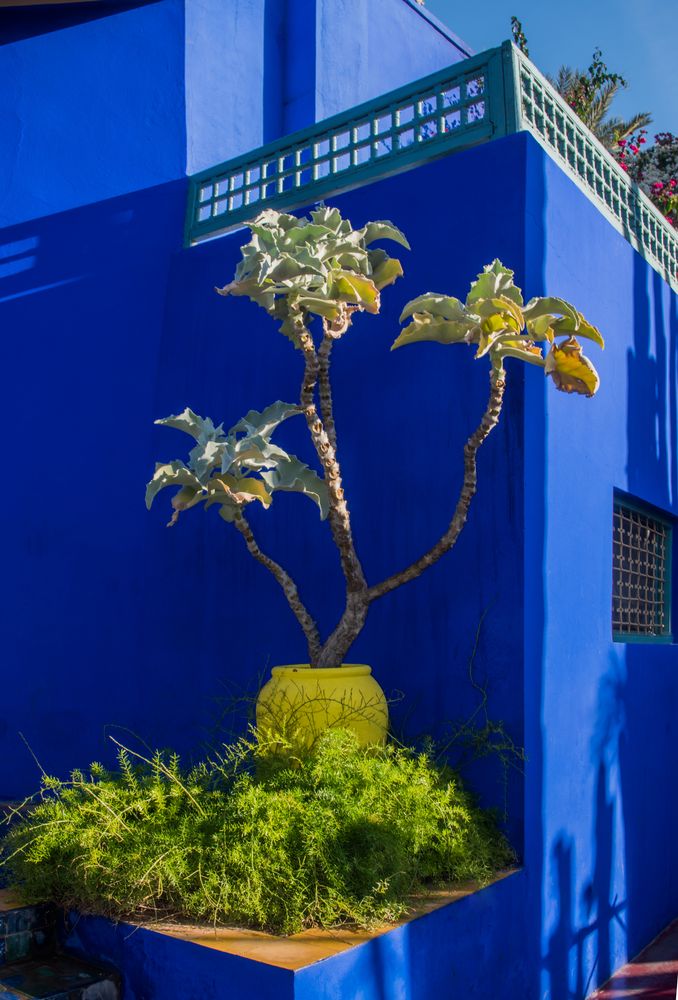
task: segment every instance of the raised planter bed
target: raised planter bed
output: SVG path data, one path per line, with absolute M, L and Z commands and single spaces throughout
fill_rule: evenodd
M 112 922 L 103 918 L 70 914 L 62 931 L 62 945 L 69 953 L 117 967 L 122 975 L 124 1000 L 220 1000 L 358 1000 L 428 1000 L 432 997 L 494 996 L 495 1000 L 514 1000 L 524 989 L 526 960 L 523 956 L 526 873 L 516 870 L 504 872 L 482 890 L 472 883 L 419 899 L 408 921 L 369 932 L 342 930 L 306 932 L 286 938 L 246 930 L 198 928 L 190 925 L 156 925 L 152 927 Z

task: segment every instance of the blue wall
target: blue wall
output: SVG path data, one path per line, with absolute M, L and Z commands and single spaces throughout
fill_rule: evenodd
M 525 991 L 528 978 L 523 945 L 526 878 L 522 871 L 473 894 L 342 952 L 293 971 L 166 936 L 150 929 L 112 923 L 102 918 L 71 915 L 62 931 L 63 947 L 85 959 L 97 954 L 99 960 L 123 970 L 124 1000 L 201 1000 L 205 997 L 233 1000 L 358 1000 L 422 1000 L 456 998 L 488 998 L 510 1000 L 530 996 Z
M 607 350 L 595 358 L 603 385 L 594 400 L 581 402 L 548 390 L 529 372 L 525 391 L 525 569 L 526 801 L 526 859 L 535 895 L 532 912 L 539 925 L 529 937 L 540 947 L 532 962 L 541 972 L 538 996 L 555 1000 L 583 996 L 652 938 L 678 910 L 675 832 L 678 823 L 676 713 L 678 701 L 678 654 L 675 647 L 614 643 L 611 638 L 612 530 L 613 489 L 622 489 L 674 516 L 678 513 L 678 472 L 676 384 L 677 297 L 534 142 L 528 140 L 526 220 L 527 271 L 532 289 L 569 298 L 606 334 Z
M 148 929 L 110 921 L 103 918 L 71 914 L 60 928 L 61 944 L 67 951 L 88 960 L 95 956 L 101 962 L 121 970 L 124 1000 L 217 1000 L 223 996 L 231 1000 L 294 1000 L 294 972 L 289 970 L 220 951 L 191 942 L 177 939 Z
M 328 117 L 465 58 L 473 53 L 465 44 L 412 0 L 344 0 L 330 4 L 317 0 L 315 120 Z M 303 7 L 308 6 L 308 0 L 292 0 Z M 315 119 L 309 118 L 304 125 Z
M 4 608 L 11 673 L 2 706 L 2 794 L 15 795 L 35 787 L 37 771 L 17 734 L 22 732 L 47 771 L 60 771 L 106 754 L 106 724 L 124 726 L 149 742 L 194 751 L 210 732 L 234 687 L 252 693 L 271 664 L 305 659 L 304 642 L 277 586 L 247 554 L 238 535 L 212 514 L 194 511 L 168 532 L 162 503 L 149 515 L 143 507 L 143 486 L 156 461 L 185 455 L 188 438 L 152 425 L 152 419 L 189 405 L 231 425 L 249 408 L 298 394 L 301 359 L 264 313 L 246 301 L 220 299 L 212 289 L 232 275 L 244 232 L 187 250 L 171 251 L 178 241 L 183 190 L 178 184 L 13 229 L 6 236 L 16 247 L 39 238 L 34 268 L 5 278 L 3 323 L 31 334 L 10 342 L 10 367 L 22 375 L 10 388 L 10 405 L 22 413 L 23 434 L 31 441 L 55 424 L 68 459 L 51 471 L 57 485 L 48 501 L 37 491 L 14 494 L 8 503 L 13 531 L 7 547 Z M 456 222 L 472 234 L 462 242 L 445 223 L 431 232 L 429 205 L 443 203 L 473 169 L 481 184 L 491 184 L 501 162 L 512 165 L 501 186 L 503 233 L 494 250 L 520 267 L 522 259 L 522 142 L 508 141 L 393 178 L 335 200 L 355 222 L 392 216 L 410 236 L 414 251 L 404 259 L 407 278 L 385 293 L 381 317 L 362 317 L 336 352 L 336 404 L 346 483 L 366 572 L 374 581 L 413 558 L 437 539 L 450 516 L 462 475 L 461 447 L 485 407 L 487 371 L 467 354 L 430 345 L 389 354 L 403 303 L 424 287 L 449 288 L 452 273 L 465 283 L 487 261 L 488 245 L 470 201 L 456 207 Z M 480 460 L 481 493 L 457 550 L 426 576 L 376 605 L 350 656 L 372 664 L 386 691 L 407 694 L 393 712 L 396 725 L 411 736 L 443 731 L 447 722 L 470 715 L 479 701 L 468 680 L 468 661 L 484 614 L 474 674 L 488 688 L 491 714 L 505 720 L 518 744 L 522 742 L 521 658 L 522 469 L 520 455 L 522 376 L 518 370 L 510 390 L 505 425 L 489 441 Z M 283 493 L 269 512 L 255 512 L 252 520 L 262 545 L 292 569 L 325 633 L 333 627 L 342 607 L 340 572 L 327 529 L 308 500 Z M 505 805 L 501 768 L 489 761 L 472 776 L 488 802 Z M 384 462 L 376 464 L 363 427 L 375 417 L 383 423 Z M 520 782 L 511 779 L 511 833 L 520 844 Z M 423 491 L 416 485 L 422 470 L 440 466 L 435 489 Z M 302 423 L 289 429 L 294 447 L 307 447 Z M 25 477 L 35 468 L 31 451 L 18 459 Z M 67 486 L 75 473 L 84 492 L 76 497 Z M 54 328 L 54 317 L 68 317 L 68 323 Z M 470 566 L 479 585 L 468 586 Z
M 105 3 L 80 9 L 39 7 L 25 11 L 4 11 L 0 53 L 0 78 L 3 82 L 3 99 L 0 111 L 0 226 L 35 219 L 162 183 L 182 176 L 185 171 L 186 130 L 184 108 L 184 0 L 161 0 L 153 3 L 118 6 Z
M 367 1000 L 457 1000 L 472 998 L 483 1000 L 514 1000 L 531 997 L 526 988 L 529 978 L 524 948 L 526 881 L 524 872 L 519 872 L 502 881 L 363 944 L 296 972 L 294 1000 L 342 1000 L 351 996 Z
M 246 152 L 259 145 L 459 60 L 468 52 L 464 44 L 410 0 L 353 0 L 349 3 L 314 0 L 132 0 L 128 1 L 3 11 L 0 59 L 3 100 L 0 110 L 0 227 L 15 224 L 171 181 Z
M 409 57 L 399 41 L 388 68 L 378 62 L 379 29 L 390 9 L 402 29 L 418 12 L 402 0 L 371 6 L 349 75 L 361 81 L 359 97 L 314 57 L 291 80 L 278 9 L 237 0 L 242 42 L 263 37 L 271 73 L 235 112 L 223 111 L 235 85 L 229 68 L 210 91 L 228 24 L 215 34 L 218 6 L 159 2 L 12 16 L 13 31 L 0 49 L 0 72 L 13 91 L 1 125 L 0 320 L 5 330 L 6 404 L 14 419 L 7 447 L 15 489 L 5 489 L 2 624 L 5 675 L 0 713 L 0 798 L 33 790 L 39 775 L 20 732 L 47 771 L 61 773 L 94 757 L 110 758 L 106 726 L 190 753 L 224 736 L 218 722 L 234 690 L 252 692 L 271 664 L 304 658 L 303 644 L 278 589 L 217 517 L 193 511 L 167 532 L 162 510 L 145 513 L 142 488 L 155 460 L 183 454 L 182 434 L 152 427 L 153 418 L 190 405 L 230 424 L 246 410 L 298 392 L 301 361 L 261 311 L 241 300 L 220 300 L 211 290 L 234 272 L 242 232 L 189 250 L 180 250 L 186 169 L 205 165 L 328 112 L 400 83 L 399 69 Z M 460 447 L 482 409 L 487 372 L 462 351 L 427 345 L 388 354 L 402 303 L 425 288 L 461 293 L 472 275 L 496 254 L 514 268 L 528 295 L 553 292 L 572 299 L 607 334 L 608 350 L 596 359 L 604 384 L 593 402 L 561 396 L 536 372 L 512 371 L 506 417 L 480 458 L 480 494 L 456 551 L 421 579 L 375 606 L 351 657 L 372 663 L 385 689 L 407 695 L 392 714 L 404 734 L 438 733 L 478 704 L 468 680 L 468 658 L 482 617 L 475 677 L 488 688 L 489 710 L 528 751 L 525 787 L 514 778 L 509 789 L 510 835 L 525 857 L 524 942 L 520 966 L 527 997 L 581 998 L 676 913 L 678 886 L 672 852 L 678 800 L 670 785 L 678 754 L 671 729 L 678 697 L 675 648 L 614 644 L 610 638 L 612 492 L 618 487 L 675 515 L 678 493 L 675 297 L 530 137 L 515 135 L 334 199 L 355 222 L 389 216 L 406 231 L 413 245 L 404 280 L 385 292 L 381 317 L 362 317 L 336 352 L 337 412 L 356 535 L 370 580 L 377 579 L 430 545 L 445 524 L 461 475 Z M 263 545 L 291 567 L 325 631 L 341 598 L 339 574 L 325 527 L 303 498 L 283 496 L 252 520 Z M 486 803 L 504 804 L 500 770 L 489 762 L 469 774 Z M 374 463 L 363 429 L 377 412 L 390 476 Z M 409 78 L 452 60 L 437 36 Z M 313 44 L 329 30 L 293 6 Z M 439 478 L 427 492 L 412 484 L 433 468 Z M 184 43 L 184 26 L 190 39 L 215 41 L 203 52 Z M 365 58 L 380 76 L 365 80 L 360 67 Z M 301 446 L 303 428 L 289 427 L 290 443 Z

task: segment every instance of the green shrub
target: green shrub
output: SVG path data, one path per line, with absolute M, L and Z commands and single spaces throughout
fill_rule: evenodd
M 226 749 L 224 756 L 185 772 L 176 757 L 157 753 L 152 760 L 133 763 L 129 751 L 119 750 L 120 771 L 113 774 L 94 764 L 87 776 L 75 771 L 69 783 L 45 778 L 40 801 L 10 827 L 2 845 L 2 858 L 16 888 L 27 901 L 50 899 L 64 906 L 121 918 L 173 917 L 256 927 L 289 934 L 307 927 L 350 923 L 361 926 L 398 918 L 406 912 L 408 895 L 423 886 L 461 879 L 486 880 L 513 857 L 492 816 L 476 807 L 454 773 L 436 766 L 428 755 L 393 746 L 360 748 L 351 733 L 328 730 L 312 752 L 243 740 Z

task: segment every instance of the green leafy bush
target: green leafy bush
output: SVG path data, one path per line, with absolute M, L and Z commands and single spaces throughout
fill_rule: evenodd
M 93 764 L 88 775 L 75 771 L 69 783 L 45 778 L 40 801 L 11 825 L 2 845 L 2 858 L 14 885 L 28 902 L 49 899 L 67 907 L 123 918 L 169 917 L 257 927 L 284 933 L 343 923 L 367 926 L 376 921 L 396 919 L 406 913 L 408 896 L 422 886 L 460 879 L 486 880 L 513 857 L 489 813 L 477 808 L 453 771 L 436 766 L 428 755 L 393 746 L 361 748 L 352 734 L 339 730 L 326 731 L 312 752 L 245 739 L 226 749 L 224 756 L 184 772 L 177 757 L 158 753 L 148 762 L 120 749 L 118 773 Z

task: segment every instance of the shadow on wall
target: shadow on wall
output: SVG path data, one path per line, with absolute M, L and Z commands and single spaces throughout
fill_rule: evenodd
M 153 419 L 189 405 L 229 425 L 250 408 L 297 395 L 300 376 L 299 357 L 262 311 L 240 298 L 226 302 L 213 292 L 236 268 L 242 231 L 182 252 L 178 247 L 185 187 L 177 182 L 5 230 L 7 276 L 0 282 L 3 327 L 21 333 L 8 338 L 8 410 L 21 415 L 21 442 L 14 460 L 18 481 L 31 483 L 48 455 L 50 489 L 22 489 L 2 498 L 6 523 L 13 525 L 5 547 L 2 610 L 10 642 L 4 649 L 10 667 L 0 707 L 0 794 L 17 796 L 35 788 L 38 771 L 16 734 L 23 731 L 45 768 L 60 775 L 106 753 L 105 723 L 123 724 L 153 745 L 198 750 L 220 676 L 251 686 L 272 664 L 305 660 L 302 638 L 278 586 L 247 554 L 237 533 L 226 529 L 214 511 L 184 518 L 178 528 L 166 532 L 164 511 L 145 512 L 142 491 L 154 462 L 184 455 L 186 444 L 176 432 L 153 427 Z M 444 254 L 412 253 L 405 276 L 377 318 L 360 317 L 360 327 L 336 355 L 336 409 L 356 531 L 369 577 L 378 580 L 435 542 L 459 483 L 463 443 L 486 403 L 487 371 L 459 352 L 440 349 L 389 353 L 402 304 L 430 284 L 446 290 L 452 272 L 464 283 L 496 252 L 511 263 L 522 258 L 518 211 L 506 178 L 504 228 L 491 249 L 469 202 L 459 222 L 470 232 L 462 246 L 451 234 L 436 235 Z M 476 677 L 491 680 L 489 713 L 503 718 L 516 743 L 521 744 L 521 686 L 516 681 L 522 643 L 521 603 L 522 489 L 520 437 L 523 382 L 516 378 L 505 419 L 482 455 L 484 487 L 454 555 L 376 607 L 352 655 L 380 671 L 386 690 L 405 690 L 415 710 L 410 733 L 429 732 L 476 709 L 477 693 L 468 685 L 467 662 L 475 628 L 484 610 L 501 591 L 484 625 Z M 484 183 L 508 157 L 522 169 L 523 138 L 511 137 L 336 198 L 349 219 L 394 216 L 420 248 L 430 245 L 429 206 L 472 171 Z M 323 631 L 329 631 L 342 598 L 340 572 L 329 534 L 308 501 L 283 493 L 272 512 L 254 511 L 251 523 L 263 546 L 298 578 Z M 400 488 L 387 490 L 364 431 L 376 409 L 388 416 L 387 452 Z M 414 519 L 407 454 L 423 468 L 439 466 L 438 489 L 421 491 Z M 492 768 L 478 788 L 493 805 L 502 793 Z M 375 394 L 355 390 L 372 371 Z M 466 566 L 477 572 L 481 587 L 468 587 Z M 519 800 L 511 818 L 519 831 L 522 819 Z
M 0 246 L 0 322 L 4 332 L 5 406 L 13 415 L 11 432 L 12 475 L 23 487 L 3 494 L 3 573 L 0 602 L 3 634 L 3 695 L 0 707 L 0 796 L 20 796 L 36 787 L 40 775 L 18 734 L 23 733 L 46 770 L 60 774 L 105 752 L 101 721 L 127 723 L 164 744 L 170 733 L 152 732 L 179 695 L 166 676 L 167 657 L 157 666 L 148 655 L 163 629 L 147 636 L 142 618 L 150 553 L 144 542 L 148 521 L 143 503 L 143 484 L 150 466 L 154 390 L 170 256 L 180 246 L 185 185 L 179 182 L 3 230 Z M 157 715 L 150 723 L 138 694 L 149 683 Z M 92 748 L 82 761 L 82 740 Z M 136 656 L 145 648 L 143 671 Z
M 617 797 L 613 775 L 618 766 L 619 738 L 624 718 L 622 669 L 613 657 L 609 673 L 602 682 L 599 697 L 597 725 L 592 743 L 591 763 L 597 769 L 592 807 L 592 860 L 591 875 L 578 893 L 576 886 L 577 844 L 564 832 L 556 838 L 550 854 L 557 920 L 549 937 L 544 961 L 549 1000 L 583 1000 L 596 985 L 606 981 L 617 965 L 612 937 L 615 923 L 626 936 L 627 900 L 620 900 L 614 892 L 613 875 L 617 848 L 615 830 L 617 823 L 615 812 Z
M 678 796 L 674 779 L 678 771 L 678 743 L 675 727 L 678 692 L 676 647 L 672 644 L 628 644 L 624 647 L 626 672 L 620 695 L 625 719 L 619 735 L 619 760 L 624 820 L 625 855 L 628 901 L 628 953 L 633 956 L 678 913 L 678 876 L 675 853 L 675 832 L 678 827 Z M 678 297 L 636 254 L 634 258 L 634 346 L 628 353 L 628 379 L 627 468 L 629 493 L 678 516 L 678 405 L 677 401 Z M 678 630 L 675 596 L 672 609 L 674 643 Z M 677 565 L 674 534 L 673 573 Z
M 101 2 L 91 1 L 66 4 L 52 4 L 48 7 L 32 6 L 28 9 L 12 8 L 0 10 L 0 45 L 7 44 L 60 30 L 93 20 L 108 17 L 124 11 L 161 2 L 163 0 L 120 0 L 120 2 Z
M 582 802 L 580 817 L 590 816 L 590 842 L 586 840 L 575 816 L 544 848 L 548 866 L 544 873 L 545 908 L 554 914 L 544 948 L 542 985 L 549 1000 L 580 1000 L 608 979 L 625 958 L 634 956 L 676 915 L 678 892 L 675 865 L 675 831 L 678 824 L 678 797 L 675 792 L 675 776 L 678 772 L 678 746 L 674 731 L 678 689 L 675 647 L 671 644 L 612 643 L 610 638 L 607 668 L 599 680 L 589 768 L 581 767 L 582 788 L 588 787 L 591 771 L 594 775 L 591 810 Z M 594 527 L 601 532 L 612 528 L 612 487 L 619 486 L 638 498 L 676 515 L 678 473 L 676 383 L 678 328 L 676 297 L 636 252 L 633 256 L 633 345 L 627 353 L 626 480 L 621 456 L 613 456 L 615 482 L 609 484 L 609 522 Z M 609 610 L 612 572 L 610 564 L 608 591 L 593 607 L 612 625 Z M 595 651 L 589 661 L 592 672 L 596 667 Z

